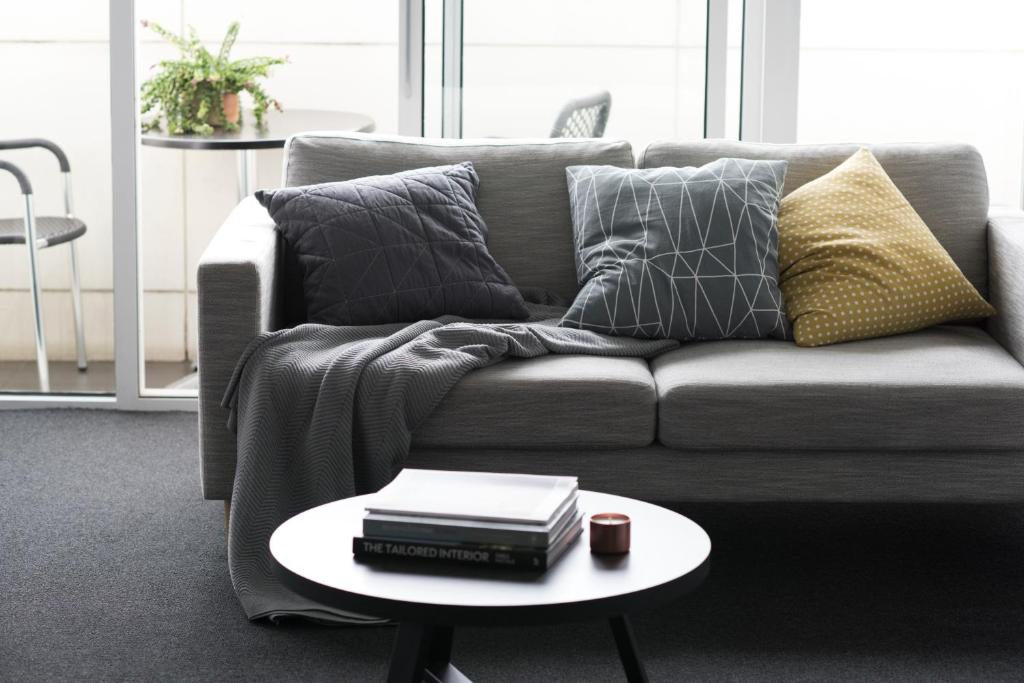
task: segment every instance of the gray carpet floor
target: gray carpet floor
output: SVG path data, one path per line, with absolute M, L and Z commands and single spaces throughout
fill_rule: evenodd
M 325 628 L 296 622 L 278 626 L 248 623 L 236 602 L 227 575 L 221 504 L 200 499 L 195 415 L 80 411 L 0 412 L 0 681 L 102 680 L 256 680 L 347 681 L 382 680 L 394 630 L 390 628 Z M 697 593 L 633 620 L 652 680 L 1019 680 L 1024 674 L 1024 507 L 932 505 L 721 505 L 677 505 L 709 531 L 715 546 L 711 576 Z M 466 674 L 481 681 L 622 681 L 610 635 L 602 623 L 521 628 L 468 628 L 456 633 L 455 661 Z

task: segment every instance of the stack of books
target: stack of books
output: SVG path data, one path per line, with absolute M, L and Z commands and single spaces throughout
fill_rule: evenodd
M 363 523 L 363 535 L 353 538 L 353 553 L 360 560 L 381 558 L 534 570 L 546 570 L 569 548 L 582 532 L 582 514 L 578 508 L 578 481 L 573 477 L 405 469 L 389 484 L 369 499 Z

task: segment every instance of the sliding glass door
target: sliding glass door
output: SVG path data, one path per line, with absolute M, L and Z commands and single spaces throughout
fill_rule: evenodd
M 194 407 L 197 364 L 197 265 L 213 235 L 243 194 L 280 183 L 282 151 L 271 144 L 250 150 L 219 147 L 204 140 L 186 146 L 157 107 L 143 112 L 142 86 L 182 56 L 180 40 L 197 39 L 200 47 L 216 55 L 231 24 L 239 22 L 232 57 L 285 57 L 261 83 L 282 108 L 267 115 L 272 130 L 281 116 L 317 111 L 336 118 L 299 127 L 447 137 L 548 137 L 567 102 L 606 92 L 612 102 L 603 135 L 629 139 L 637 150 L 655 138 L 693 139 L 736 131 L 738 114 L 729 93 L 738 93 L 736 27 L 742 17 L 741 0 L 652 0 L 636 3 L 600 0 L 558 2 L 481 0 L 297 0 L 284 12 L 272 1 L 232 2 L 109 0 L 108 4 L 17 5 L 0 26 L 3 63 L 32 65 L 0 71 L 6 93 L 3 137 L 48 137 L 67 147 L 74 174 L 73 203 L 90 230 L 78 243 L 89 374 L 77 373 L 72 282 L 65 249 L 43 249 L 40 257 L 41 305 L 53 390 L 64 395 L 49 404 L 80 404 L 71 392 L 105 393 L 119 408 L 186 409 Z M 10 327 L 0 340 L 0 391 L 16 392 L 6 404 L 40 402 L 27 394 L 40 390 L 28 262 L 23 248 L 2 247 L 0 306 Z M 39 209 L 61 212 L 61 189 L 46 181 L 47 159 L 23 161 L 39 179 Z M 3 216 L 19 214 L 21 203 L 13 182 L 4 185 Z M 242 121 L 251 120 L 252 98 L 241 94 Z M 353 114 L 359 122 L 338 123 L 338 114 Z
M 217 55 L 229 27 L 236 22 L 239 28 L 230 53 L 230 60 L 260 57 L 282 58 L 259 83 L 276 104 L 266 114 L 266 131 L 251 130 L 253 98 L 246 92 L 240 93 L 242 130 L 237 134 L 219 123 L 209 134 L 185 135 L 174 133 L 158 109 L 142 116 L 137 156 L 138 168 L 139 313 L 140 385 L 142 396 L 196 396 L 198 355 L 197 320 L 198 299 L 196 275 L 199 261 L 210 240 L 240 199 L 258 188 L 279 186 L 281 179 L 283 137 L 304 128 L 397 133 L 399 122 L 399 3 L 355 0 L 296 0 L 282 13 L 280 3 L 267 0 L 238 3 L 176 1 L 151 4 L 140 0 L 135 4 L 138 87 L 163 72 L 162 60 L 181 59 L 181 51 L 161 31 L 188 38 L 193 30 L 209 53 Z M 275 144 L 257 138 L 277 138 Z

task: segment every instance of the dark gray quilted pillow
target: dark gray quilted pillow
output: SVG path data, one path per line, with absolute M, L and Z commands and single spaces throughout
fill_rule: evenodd
M 268 209 L 287 243 L 286 251 L 301 275 L 307 322 L 337 325 L 357 325 L 415 321 L 449 314 L 472 318 L 522 319 L 528 316 L 523 299 L 504 270 L 486 248 L 487 227 L 475 204 L 480 179 L 470 162 L 457 164 L 339 182 L 256 192 L 257 199 Z

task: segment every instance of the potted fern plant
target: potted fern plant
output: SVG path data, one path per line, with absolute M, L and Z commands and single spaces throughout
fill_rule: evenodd
M 189 27 L 187 36 L 173 33 L 156 23 L 143 21 L 143 26 L 149 28 L 179 49 L 179 58 L 160 61 L 159 71 L 141 86 L 141 111 L 143 115 L 155 113 L 150 119 L 142 121 L 144 130 L 159 129 L 161 119 L 165 119 L 168 133 L 210 135 L 217 128 L 236 131 L 241 121 L 239 94 L 246 91 L 252 99 L 254 116 L 258 126 L 263 126 L 265 113 L 272 106 L 281 111 L 280 103 L 268 95 L 258 80 L 268 76 L 270 67 L 285 63 L 287 59 L 274 57 L 255 57 L 231 60 L 230 55 L 241 25 L 237 22 L 231 23 L 216 55 L 210 52 L 202 43 L 193 27 Z

